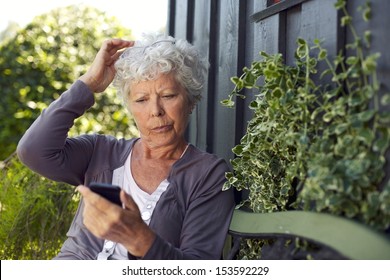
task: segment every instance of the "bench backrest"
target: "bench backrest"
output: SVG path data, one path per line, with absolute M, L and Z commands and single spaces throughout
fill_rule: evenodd
M 322 213 L 302 211 L 290 211 L 267 213 L 254 213 L 235 209 L 230 226 L 229 235 L 244 238 L 250 238 L 265 239 L 283 236 L 288 237 L 300 237 L 329 247 L 349 259 L 373 260 L 385 259 L 390 260 L 390 239 L 385 235 L 376 231 L 365 225 L 343 217 Z M 233 255 L 228 256 L 225 252 L 225 257 L 230 258 Z

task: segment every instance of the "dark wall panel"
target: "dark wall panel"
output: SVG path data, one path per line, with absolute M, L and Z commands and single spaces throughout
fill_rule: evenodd
M 221 0 L 219 7 L 219 17 L 217 43 L 217 51 L 216 72 L 216 76 L 214 94 L 214 132 L 212 145 L 214 153 L 226 159 L 232 158 L 233 155 L 231 150 L 234 145 L 236 123 L 235 116 L 235 109 L 224 108 L 220 105 L 220 101 L 226 98 L 228 94 L 232 91 L 233 85 L 230 81 L 230 77 L 237 75 L 238 60 L 239 30 L 239 23 L 240 5 L 241 1 L 231 0 Z
M 180 1 L 175 1 L 175 19 L 173 23 L 174 25 L 174 33 L 173 35 L 177 38 L 187 39 L 187 27 L 189 24 L 193 24 L 188 21 L 189 20 L 187 16 L 188 10 L 188 1 L 184 0 Z
M 292 65 L 294 60 L 294 53 L 297 47 L 296 41 L 298 37 L 302 37 L 301 18 L 301 5 L 297 5 L 286 12 L 286 19 L 285 50 L 285 60 L 287 64 Z
M 214 54 L 214 39 L 216 30 L 215 26 L 216 16 L 216 1 L 203 0 L 199 0 L 195 2 L 194 11 L 193 44 L 201 50 L 201 55 L 207 59 L 210 63 L 209 74 L 206 81 L 206 86 L 203 91 L 203 96 L 201 101 L 193 112 L 191 118 L 189 128 L 189 141 L 204 150 L 210 151 L 210 146 L 209 142 L 211 137 L 212 126 L 213 122 L 208 122 L 208 120 L 213 118 L 212 110 L 209 109 L 213 104 L 212 100 L 213 88 L 211 85 L 213 84 L 214 72 L 213 63 L 215 55 Z

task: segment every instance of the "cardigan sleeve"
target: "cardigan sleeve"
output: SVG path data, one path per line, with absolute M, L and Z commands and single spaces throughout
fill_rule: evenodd
M 74 138 L 67 138 L 69 129 L 73 126 L 74 120 L 80 116 L 95 103 L 93 94 L 85 84 L 80 81 L 76 81 L 71 87 L 45 109 L 25 133 L 18 144 L 17 151 L 18 156 L 24 164 L 34 171 L 52 180 L 65 182 L 73 185 L 77 185 L 83 183 L 85 173 L 93 151 L 93 137 L 86 135 Z

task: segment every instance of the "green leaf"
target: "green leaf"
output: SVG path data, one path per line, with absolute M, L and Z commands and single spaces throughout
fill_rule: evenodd
M 380 112 L 378 115 L 378 122 L 381 124 L 388 125 L 389 127 L 390 123 L 390 113 L 388 112 Z
M 240 80 L 240 78 L 236 76 L 230 78 L 232 83 L 236 85 Z
M 281 89 L 278 87 L 274 89 L 272 93 L 273 96 L 277 98 L 280 98 L 282 95 L 283 94 Z
M 352 17 L 350 16 L 343 16 L 341 19 L 341 26 L 343 26 L 350 25 L 352 21 Z
M 329 122 L 331 121 L 333 117 L 333 113 L 331 112 L 327 112 L 329 113 L 324 114 L 323 119 L 325 122 Z
M 244 86 L 247 88 L 252 88 L 256 83 L 256 78 L 251 72 L 247 72 L 247 73 L 244 78 Z
M 258 109 L 260 105 L 259 105 L 260 103 L 256 100 L 252 101 L 249 105 L 249 108 L 252 110 L 256 110 Z
M 306 57 L 307 53 L 306 48 L 303 46 L 299 46 L 296 51 L 296 56 L 301 59 L 305 57 Z
M 236 145 L 232 150 L 235 155 L 240 156 L 242 155 L 243 151 L 243 146 L 241 145 Z
M 367 197 L 368 198 L 368 202 L 372 207 L 376 209 L 379 208 L 380 203 L 379 194 L 377 191 L 373 191 L 375 192 L 370 192 Z
M 356 56 L 351 56 L 346 59 L 346 63 L 349 65 L 353 65 L 357 64 L 359 60 L 358 59 Z
M 307 45 L 306 41 L 302 38 L 298 38 L 297 41 L 298 45 L 301 46 L 306 46 Z
M 318 60 L 324 60 L 327 56 L 327 50 L 325 49 L 321 49 L 318 55 Z
M 352 107 L 358 106 L 364 103 L 365 101 L 364 97 L 361 95 L 353 95 L 348 98 L 348 105 Z
M 286 85 L 288 89 L 293 89 L 294 88 L 294 84 L 290 78 L 288 80 L 287 78 Z
M 371 145 L 375 137 L 375 136 L 372 130 L 367 128 L 363 128 L 358 130 L 358 135 L 357 133 L 358 139 L 360 139 L 362 141 L 367 145 Z
M 343 133 L 348 129 L 350 125 L 347 123 L 344 123 L 337 125 L 335 129 L 335 133 L 338 135 L 342 134 Z
M 263 51 L 260 51 L 260 55 L 263 57 L 268 58 L 272 57 L 270 55 Z
M 346 6 L 346 1 L 344 0 L 337 0 L 337 1 L 334 5 L 337 10 L 341 9 Z
M 385 93 L 381 98 L 381 105 L 384 106 L 390 105 L 390 93 Z
M 358 207 L 353 201 L 349 200 L 345 200 L 343 204 L 342 203 L 342 208 L 344 211 L 346 216 L 350 218 L 354 217 L 359 213 L 359 209 Z
M 371 120 L 375 114 L 377 112 L 374 110 L 369 110 L 365 111 L 356 115 L 358 120 L 363 122 L 367 122 Z
M 324 76 L 334 73 L 332 71 L 332 69 L 327 69 L 323 71 L 320 76 L 320 79 L 323 79 Z
M 379 152 L 380 154 L 384 154 L 387 149 L 388 149 L 390 144 L 390 140 L 388 136 L 387 138 L 381 137 L 374 142 L 373 147 L 373 151 L 375 152 Z
M 372 15 L 371 7 L 370 7 L 369 3 L 366 2 L 366 5 L 364 10 L 363 11 L 363 20 L 367 22 L 368 21 L 371 19 Z
M 374 54 L 370 55 L 363 60 L 362 65 L 363 70 L 365 74 L 370 74 L 376 70 L 377 64 L 377 60 L 380 56 L 379 52 Z
M 221 101 L 221 103 L 223 106 L 230 107 L 228 108 L 234 107 L 235 103 L 235 102 L 230 99 L 225 99 Z
M 370 48 L 371 44 L 372 34 L 372 32 L 368 30 L 364 32 L 364 41 L 366 45 L 367 48 Z

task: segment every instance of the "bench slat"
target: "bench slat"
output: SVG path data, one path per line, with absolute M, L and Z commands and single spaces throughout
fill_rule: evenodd
M 303 211 L 290 211 L 267 213 L 254 213 L 235 209 L 230 226 L 230 234 L 234 236 L 241 236 L 247 238 L 270 238 L 281 235 L 286 236 L 295 236 L 305 238 L 312 241 L 326 245 L 335 250 L 349 259 L 377 259 L 375 260 L 383 259 L 390 260 L 390 240 L 387 236 L 376 231 L 365 225 L 343 217 L 322 213 Z

